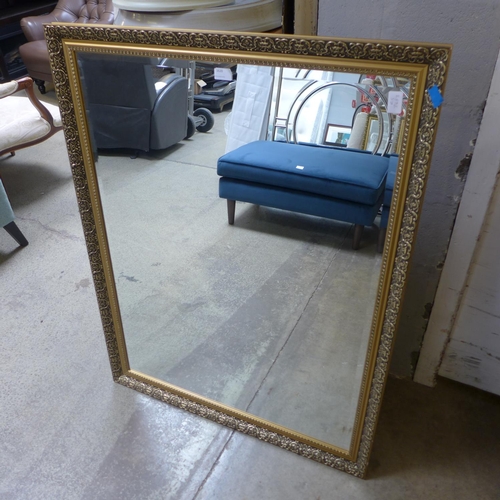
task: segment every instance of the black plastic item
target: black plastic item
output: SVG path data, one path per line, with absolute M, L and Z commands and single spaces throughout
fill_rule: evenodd
M 237 79 L 237 65 L 230 63 L 227 64 L 223 63 L 218 63 L 196 62 L 196 68 L 195 79 L 201 79 L 207 84 L 206 89 L 212 88 L 217 86 L 221 81 L 219 80 L 215 80 L 214 72 L 216 67 L 230 68 L 232 73 L 232 79 L 233 81 Z
M 4 228 L 7 232 L 20 246 L 24 247 L 28 245 L 29 244 L 27 240 L 21 231 L 15 223 L 13 220 L 12 222 L 11 222 L 4 226 Z
M 187 134 L 185 138 L 186 139 L 188 139 L 192 137 L 196 131 L 196 124 L 195 119 L 191 116 L 188 115 L 188 119 Z
M 194 111 L 193 115 L 199 119 L 195 121 L 198 123 L 196 129 L 200 132 L 207 132 L 213 128 L 215 121 L 213 115 L 210 110 L 204 108 L 200 108 Z
M 208 108 L 212 110 L 222 111 L 225 106 L 230 103 L 234 101 L 234 92 L 226 95 L 214 95 L 202 93 L 194 96 L 194 107 L 197 108 L 203 107 Z

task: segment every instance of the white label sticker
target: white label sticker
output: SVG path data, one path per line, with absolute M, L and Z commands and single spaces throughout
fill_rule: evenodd
M 215 80 L 233 81 L 233 77 L 232 70 L 229 68 L 224 68 L 216 67 L 214 70 L 214 76 Z
M 296 166 L 296 170 L 297 169 L 303 170 L 304 168 L 304 166 Z
M 388 101 L 387 112 L 393 114 L 399 115 L 402 111 L 403 97 L 403 92 L 399 91 L 390 91 L 388 94 Z

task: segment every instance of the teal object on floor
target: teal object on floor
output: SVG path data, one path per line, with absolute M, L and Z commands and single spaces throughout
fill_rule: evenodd
M 17 226 L 14 221 L 15 217 L 9 200 L 2 182 L 0 180 L 0 227 L 2 227 L 18 242 L 20 246 L 27 246 L 28 242 L 27 240 Z

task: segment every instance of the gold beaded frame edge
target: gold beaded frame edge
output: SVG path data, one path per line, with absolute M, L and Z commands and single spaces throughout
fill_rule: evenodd
M 254 54 L 312 56 L 338 59 L 340 66 L 343 60 L 389 63 L 406 63 L 427 66 L 425 89 L 436 86 L 443 92 L 451 53 L 451 46 L 440 44 L 419 44 L 403 42 L 339 39 L 322 39 L 311 37 L 241 33 L 216 33 L 201 31 L 196 32 L 161 29 L 157 30 L 103 26 L 55 24 L 45 26 L 45 30 L 55 87 L 60 107 L 69 158 L 110 362 L 113 379 L 118 383 L 154 398 L 316 461 L 359 477 L 365 476 L 389 366 L 395 332 L 420 211 L 439 115 L 439 108 L 434 108 L 427 91 L 423 97 L 406 192 L 400 168 L 395 182 L 399 196 L 405 195 L 404 204 L 392 203 L 387 236 L 389 242 L 397 235 L 397 242 L 385 247 L 381 271 L 391 275 L 386 281 L 387 294 L 383 293 L 384 283 L 380 282 L 376 307 L 381 330 L 378 342 L 371 335 L 372 364 L 367 356 L 366 366 L 373 364 L 373 370 L 364 381 L 369 390 L 360 390 L 366 396 L 364 418 L 358 436 L 353 436 L 354 453 L 347 458 L 330 453 L 321 448 L 293 438 L 294 433 L 282 434 L 159 387 L 154 384 L 154 380 L 123 368 L 128 365 L 126 351 L 117 339 L 106 279 L 106 273 L 97 233 L 102 228 L 94 218 L 91 193 L 88 182 L 63 47 L 65 41 L 93 41 L 115 44 L 128 44 L 199 49 Z M 407 144 L 409 124 L 406 125 L 403 141 Z M 399 221 L 396 212 L 396 205 L 402 207 Z M 356 420 L 358 424 L 362 414 L 358 406 Z

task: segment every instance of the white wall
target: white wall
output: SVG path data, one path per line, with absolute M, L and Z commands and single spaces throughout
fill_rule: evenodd
M 413 373 L 431 308 L 463 187 L 464 174 L 467 170 L 468 155 L 472 152 L 500 46 L 500 3 L 494 0 L 440 0 L 422 0 L 415 2 L 396 0 L 319 0 L 318 34 L 326 36 L 386 39 L 453 43 L 454 47 L 446 91 L 425 199 L 395 348 L 391 370 L 396 375 L 409 376 Z
M 439 371 L 439 375 L 500 395 L 500 237 L 498 229 L 500 228 L 500 184 L 497 182 L 490 206 L 471 267 L 470 273 L 451 336 Z M 500 140 L 500 130 L 496 128 L 496 136 Z

